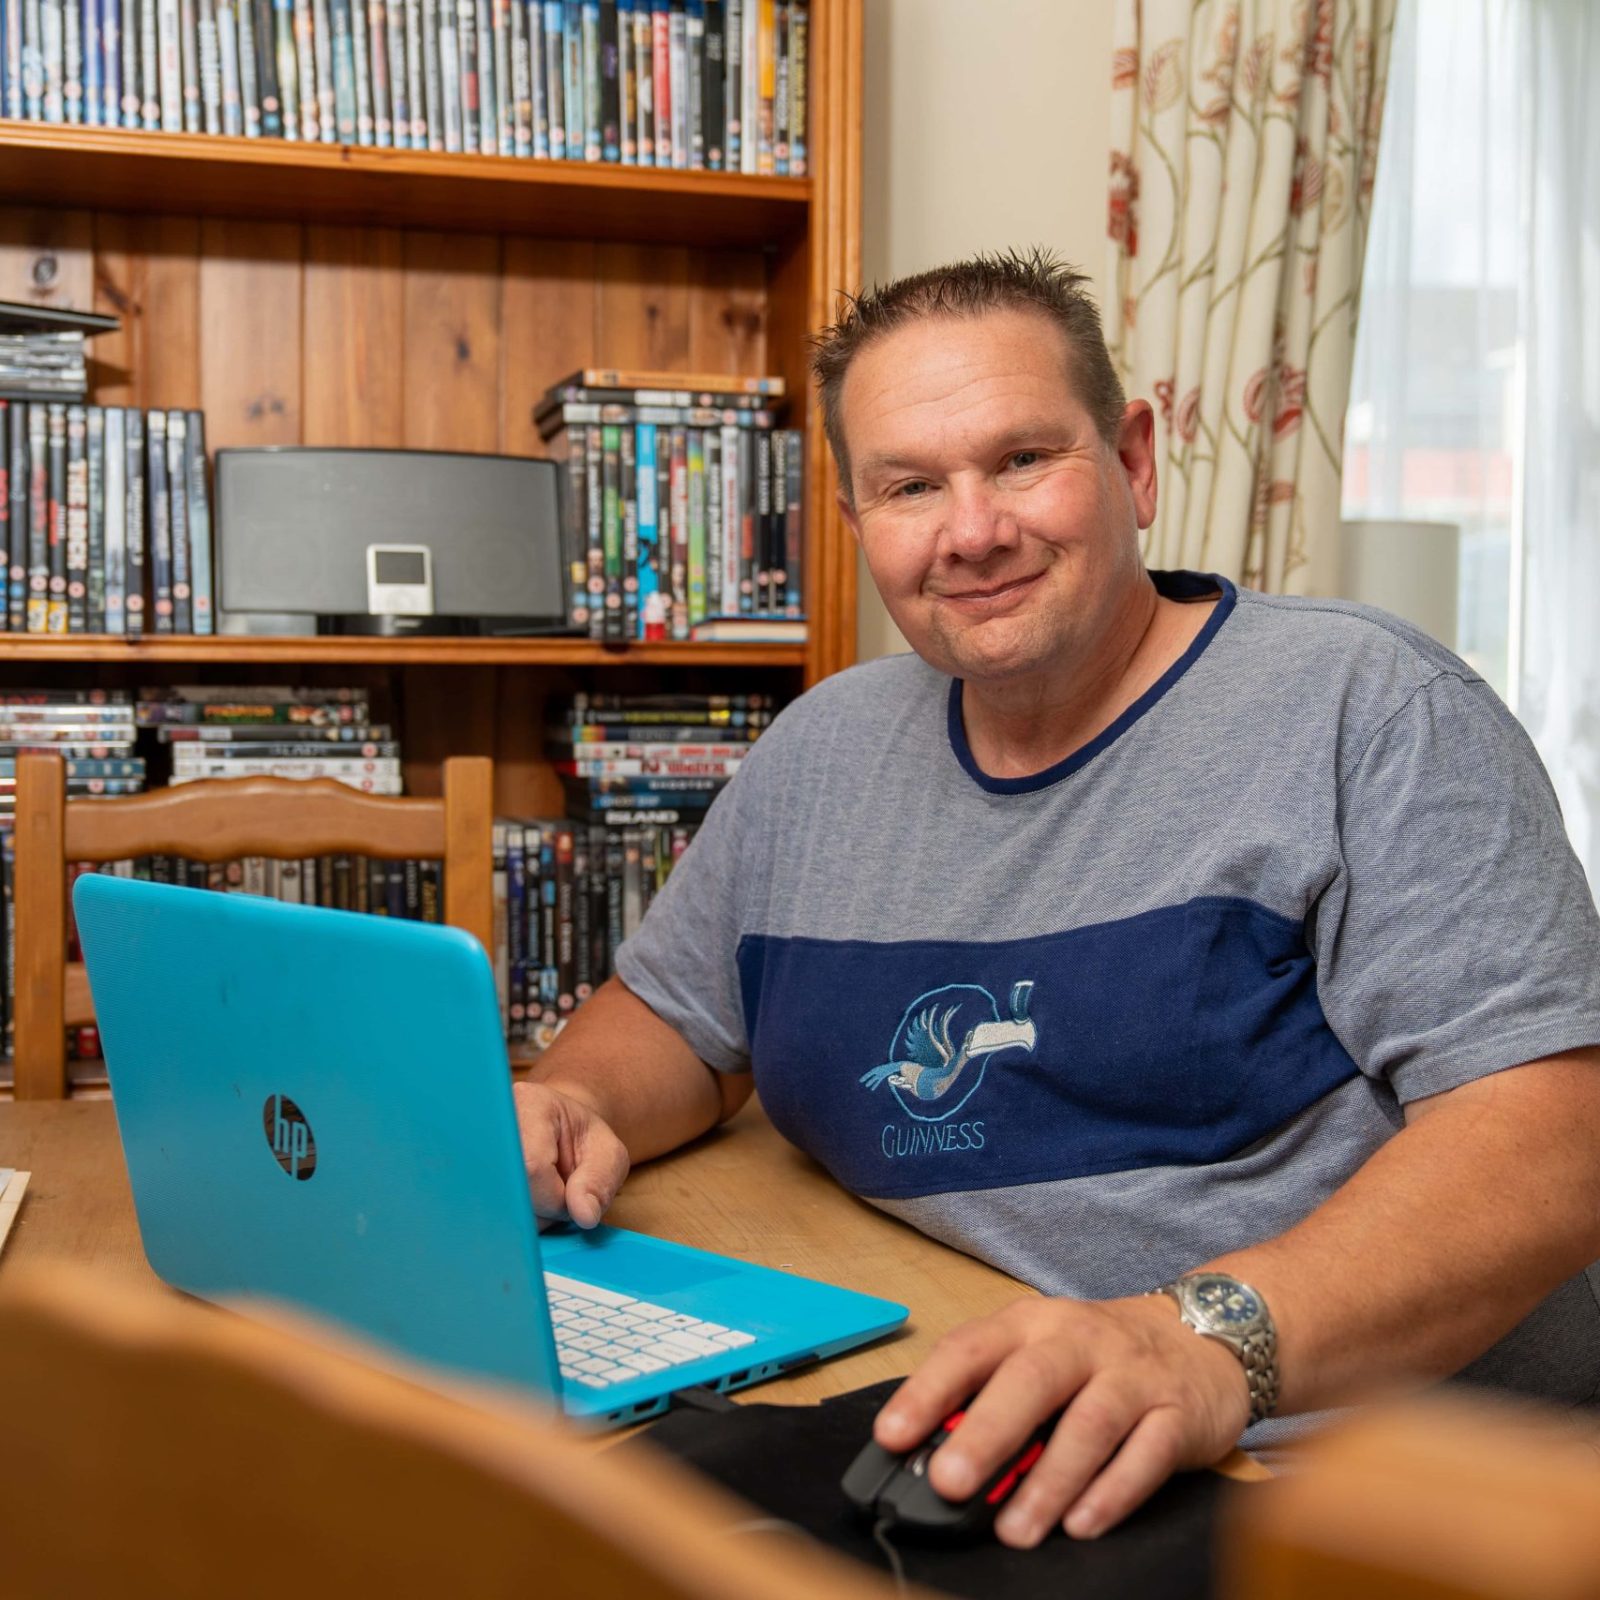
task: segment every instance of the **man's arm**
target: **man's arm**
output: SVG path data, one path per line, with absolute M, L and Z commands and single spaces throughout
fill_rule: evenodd
M 701 1060 L 684 1039 L 613 976 L 576 1012 L 514 1096 L 535 1205 L 541 1215 L 567 1217 L 587 1228 L 596 1224 L 634 1163 L 679 1147 L 739 1110 L 752 1091 L 751 1075 L 718 1073 Z
M 1449 1376 L 1489 1347 L 1557 1286 L 1600 1256 L 1600 1050 L 1589 1049 L 1521 1065 L 1412 1105 L 1406 1126 L 1319 1208 L 1280 1237 L 1204 1264 L 1235 1274 L 1263 1293 L 1279 1330 L 1280 1412 L 1323 1409 L 1387 1387 Z M 1031 1546 L 1059 1519 L 1073 1536 L 1094 1536 L 1122 1519 L 1177 1468 L 1214 1462 L 1232 1446 L 1249 1414 L 1243 1368 L 1227 1349 L 1185 1327 L 1168 1297 L 1143 1297 L 1105 1302 L 1028 1301 L 950 1334 L 879 1415 L 876 1436 L 888 1448 L 904 1448 L 980 1389 L 955 1437 L 933 1458 L 929 1481 L 945 1496 L 964 1499 L 1041 1418 L 1068 1408 L 1045 1453 L 996 1526 L 1006 1543 Z

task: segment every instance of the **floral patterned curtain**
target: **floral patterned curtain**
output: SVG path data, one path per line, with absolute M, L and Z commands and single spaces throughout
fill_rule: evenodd
M 1105 318 L 1107 338 L 1129 393 L 1154 403 L 1162 475 L 1157 520 L 1145 538 L 1150 565 L 1217 571 L 1253 587 L 1287 593 L 1327 592 L 1339 527 L 1342 431 L 1396 0 L 1117 0 L 1110 197 L 1111 268 Z

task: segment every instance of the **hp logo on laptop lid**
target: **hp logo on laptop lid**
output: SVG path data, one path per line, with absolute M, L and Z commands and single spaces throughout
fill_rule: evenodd
M 309 1123 L 294 1101 L 284 1095 L 272 1095 L 267 1098 L 263 1108 L 263 1120 L 265 1135 L 278 1163 L 285 1173 L 298 1180 L 306 1180 L 313 1176 L 316 1166 L 316 1152 L 315 1141 Z

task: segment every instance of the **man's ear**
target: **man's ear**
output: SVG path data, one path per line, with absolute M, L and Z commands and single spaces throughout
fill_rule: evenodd
M 849 527 L 858 546 L 862 545 L 862 537 L 859 516 L 846 495 L 841 491 L 836 497 L 836 504 L 841 516 Z
M 1154 413 L 1149 403 L 1142 399 L 1128 402 L 1118 432 L 1117 454 L 1126 475 L 1136 512 L 1137 525 L 1141 530 L 1150 527 L 1155 519 L 1157 503 L 1157 471 L 1155 447 Z

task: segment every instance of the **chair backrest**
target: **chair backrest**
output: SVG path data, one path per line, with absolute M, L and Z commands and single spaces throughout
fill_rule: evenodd
M 129 797 L 66 800 L 64 761 L 52 752 L 31 752 L 18 756 L 15 848 L 14 1093 L 18 1099 L 62 1098 L 66 1092 L 66 1028 L 93 1020 L 92 1000 L 82 965 L 66 962 L 67 863 L 99 863 L 162 853 L 210 863 L 251 856 L 285 859 L 345 853 L 390 859 L 441 859 L 444 864 L 444 919 L 493 949 L 492 869 L 493 763 L 485 757 L 451 757 L 443 765 L 443 796 L 436 798 L 376 797 L 324 778 L 306 781 L 266 778 L 203 781 Z
M 118 1595 L 123 1600 L 278 1600 L 278 1596 L 582 1597 L 586 1600 L 893 1600 L 888 1583 L 789 1533 L 748 1526 L 760 1515 L 648 1450 L 614 1450 L 501 1392 L 436 1389 L 368 1363 L 355 1343 L 229 1315 L 154 1289 L 109 1286 L 83 1270 L 18 1268 L 0 1290 L 0 1405 L 9 1473 L 0 1505 L 0 1594 Z
M 1600 1595 L 1600 1433 L 1594 1420 L 1464 1389 L 1384 1406 L 1292 1447 L 1291 1468 L 1273 1482 L 1238 1493 L 1227 1503 L 1217 1542 L 1220 1566 L 1215 1592 L 1227 1600 L 1567 1600 Z

